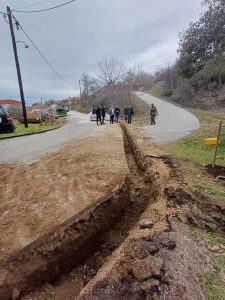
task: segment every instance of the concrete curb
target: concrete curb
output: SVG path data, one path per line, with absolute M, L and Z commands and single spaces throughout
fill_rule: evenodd
M 64 123 L 63 125 L 62 125 L 49 129 L 36 132 L 33 132 L 19 135 L 11 136 L 0 137 L 0 140 L 2 140 L 14 138 L 27 136 L 31 135 L 44 133 L 50 131 L 58 129 L 65 125 Z

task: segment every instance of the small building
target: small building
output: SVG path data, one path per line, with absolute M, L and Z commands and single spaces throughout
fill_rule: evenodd
M 45 105 L 37 104 L 33 104 L 31 108 L 30 107 L 29 111 L 34 112 L 41 112 L 43 110 L 47 109 L 47 106 Z
M 3 99 L 5 100 L 0 100 L 0 105 L 1 105 L 7 110 L 12 107 L 20 106 L 21 105 L 21 101 L 10 99 Z

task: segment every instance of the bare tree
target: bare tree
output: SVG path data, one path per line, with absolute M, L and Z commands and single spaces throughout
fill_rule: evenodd
M 136 81 L 140 75 L 143 71 L 142 69 L 142 65 L 140 64 L 135 63 L 134 66 L 129 69 L 128 70 L 125 77 L 125 81 L 130 84 L 129 85 L 130 91 L 132 91 L 133 87 L 133 86 L 136 82 Z
M 82 94 L 86 95 L 87 97 L 89 94 L 89 89 L 92 81 L 91 77 L 87 74 L 83 73 L 81 76 L 80 83 L 81 81 L 82 89 Z
M 112 85 L 117 83 L 123 79 L 125 75 L 126 69 L 124 64 L 121 60 L 114 58 L 109 59 L 111 60 L 107 60 L 106 57 L 103 61 L 98 63 L 98 69 L 97 76 L 100 82 L 101 83 L 105 86 L 106 85 Z

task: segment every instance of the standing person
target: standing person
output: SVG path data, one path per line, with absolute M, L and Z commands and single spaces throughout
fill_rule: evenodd
M 151 121 L 150 125 L 155 125 L 156 124 L 155 119 L 157 112 L 156 106 L 153 104 L 151 104 L 150 111 L 150 121 Z
M 102 118 L 102 124 L 104 124 L 104 122 L 106 114 L 106 109 L 103 104 L 101 108 Z
M 102 124 L 101 121 L 101 117 L 102 111 L 101 113 L 101 108 L 98 104 L 98 106 L 96 110 L 96 116 L 97 126 L 100 121 L 100 124 Z
M 124 108 L 124 113 L 125 121 L 127 124 L 128 116 L 128 108 L 126 105 Z
M 114 117 L 115 111 L 113 107 L 112 105 L 109 111 L 110 119 L 110 124 L 113 124 L 114 122 Z
M 134 115 L 134 111 L 132 106 L 130 105 L 129 104 L 128 111 L 128 124 L 131 124 L 132 120 L 132 116 Z
M 119 121 L 120 109 L 117 105 L 115 108 L 115 122 L 118 123 Z

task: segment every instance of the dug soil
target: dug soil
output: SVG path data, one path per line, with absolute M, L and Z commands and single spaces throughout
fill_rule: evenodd
M 67 239 L 64 233 L 60 241 L 47 252 L 43 250 L 44 245 L 36 251 L 31 247 L 28 251 L 0 262 L 0 266 L 4 272 L 0 280 L 0 293 L 6 300 L 21 298 L 25 300 L 96 299 L 145 299 L 149 300 L 170 299 L 207 299 L 203 286 L 203 276 L 213 269 L 212 261 L 213 256 L 206 244 L 197 240 L 191 229 L 196 227 L 225 236 L 225 205 L 216 203 L 199 194 L 195 194 L 184 182 L 182 171 L 176 161 L 165 155 L 163 148 L 152 144 L 143 135 L 140 127 L 121 125 L 121 129 L 117 126 L 109 126 L 103 149 L 101 144 L 93 139 L 89 139 L 73 142 L 59 152 L 29 166 L 7 166 L 9 174 L 14 168 L 25 168 L 25 174 L 29 173 L 29 168 L 33 169 L 31 178 L 44 168 L 43 175 L 43 187 L 49 180 L 48 192 L 60 189 L 63 194 L 55 193 L 49 203 L 55 201 L 54 210 L 50 207 L 44 215 L 45 206 L 43 206 L 39 217 L 35 219 L 38 224 L 32 234 L 28 235 L 30 240 L 41 233 L 40 227 L 44 233 L 53 225 L 62 221 L 97 199 L 98 196 L 111 189 L 112 197 L 100 203 L 101 211 L 106 213 L 99 223 L 93 224 L 91 220 L 100 219 L 99 210 L 95 209 L 82 217 L 82 223 L 74 232 L 79 237 L 83 227 L 87 236 L 82 235 L 82 242 L 88 236 L 90 250 L 87 255 L 85 247 L 83 259 L 76 262 L 71 259 L 72 268 L 66 273 L 57 257 Z M 55 255 L 54 279 L 45 280 L 41 286 L 34 288 L 31 293 L 30 285 L 26 285 L 26 277 L 34 286 L 39 272 L 35 274 L 31 259 L 21 273 L 14 266 L 20 266 L 32 254 L 43 262 L 49 260 L 51 255 Z M 7 236 L 13 235 L 18 241 L 18 230 L 24 214 L 12 226 L 13 216 L 5 229 L 11 228 Z M 121 204 L 125 203 L 110 226 L 104 226 Z M 75 199 L 81 199 L 78 203 L 74 200 L 69 208 L 66 203 L 72 189 Z M 31 204 L 26 201 L 27 214 L 32 215 Z M 66 184 L 62 178 L 70 175 L 70 184 Z M 28 233 L 33 232 L 29 222 L 26 226 Z M 4 243 L 10 250 L 10 241 L 6 239 Z M 129 170 L 123 185 L 121 179 Z M 223 258 L 225 249 L 220 248 L 220 254 Z M 115 191 L 115 187 L 120 181 L 122 185 Z M 24 187 L 20 193 L 20 199 L 25 192 Z M 73 152 L 73 163 L 68 162 Z M 68 174 L 68 164 L 73 170 Z M 39 199 L 46 197 L 46 190 Z M 77 180 L 77 176 L 81 183 L 73 185 Z M 65 261 L 69 262 L 69 257 L 64 256 Z M 13 199 L 11 192 L 8 203 Z M 18 198 L 13 203 L 12 208 L 16 205 Z M 48 180 L 54 171 L 54 177 Z M 31 271 L 28 279 L 28 267 Z M 51 169 L 55 162 L 57 167 Z M 13 181 L 16 185 L 15 173 Z M 78 251 L 76 245 L 73 251 Z M 38 182 L 36 177 L 33 184 Z M 58 165 L 54 158 L 58 158 Z M 11 190 L 15 186 L 11 183 Z M 51 219 L 51 226 L 47 223 Z M 91 232 L 95 232 L 92 239 Z M 75 197 L 78 188 L 79 194 Z M 34 207 L 34 211 L 40 210 Z M 18 244 L 16 249 L 22 246 Z M 36 190 L 40 187 L 35 185 Z M 51 271 L 46 269 L 46 273 Z
M 65 145 L 59 152 L 45 156 L 38 161 L 28 165 L 5 164 L 0 166 L 0 259 L 12 252 L 25 246 L 46 232 L 54 226 L 64 221 L 95 201 L 108 191 L 111 191 L 122 179 L 127 170 L 127 166 L 125 157 L 121 130 L 119 126 L 110 126 L 106 124 L 107 129 L 104 130 L 103 134 L 95 138 L 87 138 L 76 140 Z

